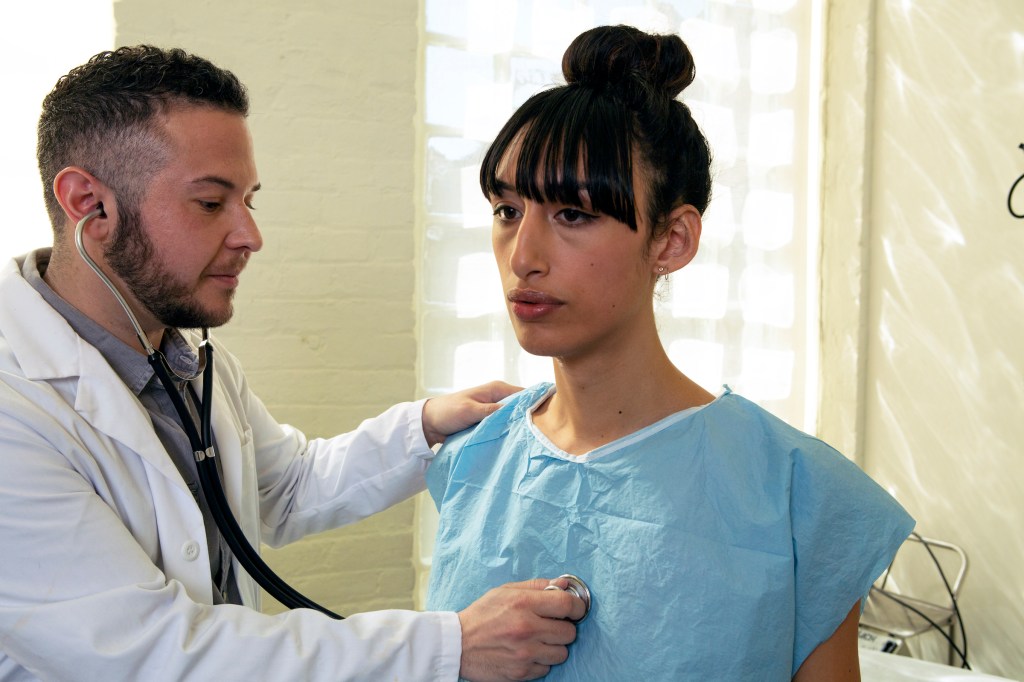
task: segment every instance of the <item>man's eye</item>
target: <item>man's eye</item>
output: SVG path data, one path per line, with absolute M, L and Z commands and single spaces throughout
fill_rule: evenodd
M 212 202 L 199 200 L 198 203 L 205 211 L 212 212 L 216 210 L 220 207 L 220 202 Z

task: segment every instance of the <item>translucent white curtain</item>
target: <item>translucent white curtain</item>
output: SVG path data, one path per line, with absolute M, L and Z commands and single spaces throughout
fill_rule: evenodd
M 537 90 L 562 82 L 559 65 L 562 52 L 577 34 L 595 25 L 626 23 L 650 31 L 680 34 L 694 53 L 698 78 L 682 95 L 710 140 L 714 156 L 714 191 L 697 258 L 660 291 L 657 304 L 662 338 L 678 367 L 714 393 L 725 383 L 800 428 L 813 429 L 817 348 L 816 203 L 816 165 L 809 160 L 817 146 L 816 18 L 813 0 L 679 0 L 624 3 L 606 0 L 425 0 L 424 207 L 420 311 L 420 391 L 426 396 L 498 378 L 525 385 L 551 376 L 550 360 L 522 353 L 508 323 L 490 244 L 490 210 L 477 185 L 479 163 L 486 146 L 516 107 Z

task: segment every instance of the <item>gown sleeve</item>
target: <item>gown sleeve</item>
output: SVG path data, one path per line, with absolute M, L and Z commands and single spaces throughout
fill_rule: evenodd
M 865 598 L 874 580 L 881 574 L 914 527 L 914 521 L 895 499 L 847 458 L 816 439 L 804 436 L 796 445 L 793 455 L 791 510 L 795 564 L 795 628 L 793 674 L 812 651 L 831 636 L 856 602 Z

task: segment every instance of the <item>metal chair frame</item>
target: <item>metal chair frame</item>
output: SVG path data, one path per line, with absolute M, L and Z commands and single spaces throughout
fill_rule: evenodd
M 955 636 L 959 623 L 957 607 L 960 592 L 968 566 L 968 559 L 963 549 L 952 543 L 913 534 L 905 541 L 921 543 L 926 549 L 943 550 L 955 556 L 960 563 L 951 584 L 943 572 L 942 577 L 951 595 L 947 603 L 937 603 L 918 598 L 887 587 L 892 570 L 899 553 L 895 556 L 889 566 L 870 589 L 860 621 L 862 625 L 884 632 L 903 640 L 920 635 L 933 628 L 938 628 L 947 634 L 950 642 L 948 664 L 953 665 L 956 652 Z

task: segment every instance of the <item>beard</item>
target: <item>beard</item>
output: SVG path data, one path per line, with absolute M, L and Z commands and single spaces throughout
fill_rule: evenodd
M 196 297 L 193 289 L 177 278 L 165 262 L 156 257 L 153 243 L 144 229 L 140 213 L 135 206 L 122 206 L 120 220 L 110 245 L 105 249 L 104 257 L 111 268 L 125 284 L 133 296 L 154 316 L 163 324 L 169 327 L 191 329 L 221 326 L 230 320 L 234 309 L 229 305 L 225 313 L 204 309 Z

